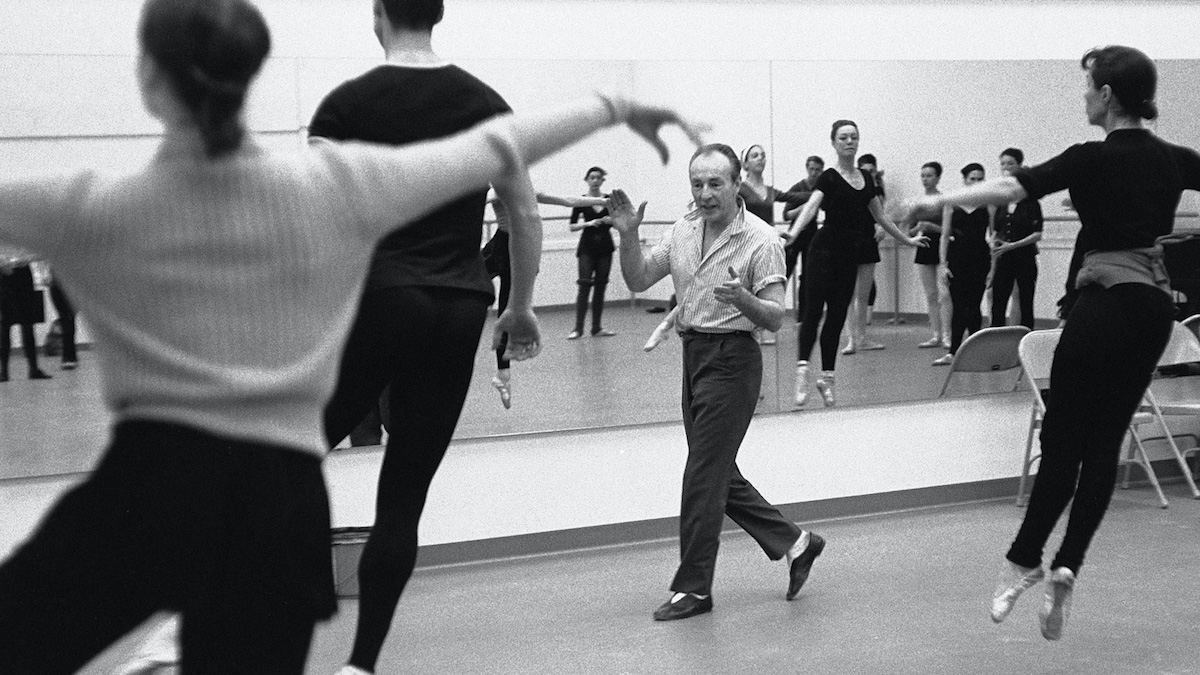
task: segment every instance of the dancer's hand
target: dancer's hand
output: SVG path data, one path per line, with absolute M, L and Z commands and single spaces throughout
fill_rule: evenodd
M 947 281 L 947 282 L 953 278 L 953 275 L 949 269 L 948 265 L 944 262 L 938 265 L 938 271 L 942 278 Z
M 729 278 L 724 281 L 721 285 L 714 287 L 714 296 L 717 301 L 726 304 L 733 304 L 736 306 L 743 295 L 748 295 L 749 291 L 746 289 L 736 271 L 732 266 L 728 267 Z
M 915 247 L 928 248 L 930 244 L 930 238 L 922 234 L 917 236 L 909 237 L 907 241 L 906 240 L 907 245 Z
M 610 213 L 608 217 L 613 227 L 623 235 L 635 235 L 644 217 L 647 201 L 642 201 L 635 211 L 632 200 L 622 189 L 615 189 L 609 197 L 609 209 Z
M 670 108 L 646 104 L 632 99 L 608 94 L 601 94 L 601 98 L 612 108 L 614 117 L 618 122 L 622 122 L 656 149 L 663 164 L 667 164 L 669 157 L 669 150 L 659 134 L 663 125 L 674 125 L 679 127 L 697 147 L 704 144 L 702 135 L 711 129 L 706 125 L 692 122 L 685 119 L 676 111 Z
M 502 312 L 496 323 L 493 338 L 493 350 L 499 349 L 503 334 L 508 333 L 508 341 L 504 358 L 515 361 L 522 361 L 536 357 L 540 352 L 541 344 L 539 323 L 532 308 L 520 309 L 510 306 Z

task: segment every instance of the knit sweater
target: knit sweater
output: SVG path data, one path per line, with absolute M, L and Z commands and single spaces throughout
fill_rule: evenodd
M 355 143 L 320 143 L 298 154 L 270 153 L 250 141 L 230 156 L 211 161 L 165 144 L 147 166 L 129 175 L 105 178 L 92 172 L 0 183 L 0 242 L 31 249 L 49 261 L 63 287 L 87 317 L 96 342 L 104 399 L 115 418 L 163 421 L 191 426 L 220 436 L 264 442 L 324 455 L 327 449 L 321 422 L 375 243 L 399 222 L 408 222 L 452 198 L 482 188 L 514 159 L 506 122 L 499 121 L 448 139 L 399 149 Z

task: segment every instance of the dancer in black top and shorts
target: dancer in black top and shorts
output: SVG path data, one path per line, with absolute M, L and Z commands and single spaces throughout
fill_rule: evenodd
M 948 347 L 951 320 L 949 292 L 938 273 L 938 268 L 940 261 L 940 243 L 943 226 L 942 213 L 932 218 L 918 221 L 910 231 L 910 235 L 923 234 L 931 240 L 928 247 L 917 249 L 914 258 L 926 297 L 929 314 L 929 322 L 932 333 L 930 339 L 919 344 L 918 348 L 927 348 Z M 943 170 L 942 164 L 932 160 L 923 165 L 920 172 L 920 178 L 926 195 L 935 195 L 940 194 L 938 187 Z
M 899 242 L 912 246 L 925 246 L 928 240 L 924 236 L 911 237 L 900 230 L 882 210 L 876 189 L 869 173 L 858 169 L 854 162 L 859 140 L 858 124 L 849 120 L 837 120 L 832 126 L 830 138 L 837 155 L 837 166 L 822 173 L 811 196 L 788 233 L 788 243 L 794 241 L 822 207 L 826 213 L 824 225 L 814 236 L 809 252 L 810 269 L 805 281 L 807 295 L 799 339 L 795 404 L 798 408 L 806 404 L 808 392 L 808 359 L 817 340 L 818 325 L 824 313 L 825 319 L 820 334 L 822 373 L 816 384 L 826 407 L 835 405 L 834 374 L 838 345 L 857 278 L 860 253 L 869 241 L 874 244 L 874 224 L 878 223 Z
M 940 256 L 942 260 L 939 270 L 948 287 L 952 307 L 951 316 L 949 352 L 932 363 L 936 366 L 949 365 L 967 335 L 978 331 L 982 325 L 981 304 L 986 291 L 987 279 L 991 269 L 991 255 L 988 243 L 990 228 L 995 208 L 990 206 L 972 207 L 970 211 L 958 206 L 946 205 L 940 217 L 948 230 L 940 240 Z M 983 182 L 985 175 L 984 168 L 979 163 L 970 163 L 961 169 L 965 186 Z
M 613 254 L 615 248 L 611 233 L 612 226 L 607 207 L 594 205 L 573 208 L 570 219 L 570 230 L 581 232 L 576 252 L 578 270 L 575 326 L 566 339 L 575 340 L 582 336 L 590 295 L 592 311 L 591 336 L 606 337 L 615 335 L 614 331 L 602 328 L 602 318 L 606 289 L 610 276 Z M 589 187 L 586 197 L 597 198 L 607 198 L 599 189 L 606 179 L 606 171 L 600 167 L 594 166 L 588 169 L 584 178 Z
M 1041 565 L 1044 546 L 1067 504 L 1072 504 L 1062 543 L 1050 567 L 1049 584 L 1039 617 L 1044 638 L 1059 640 L 1068 617 L 1071 597 L 1087 550 L 1109 504 L 1114 487 L 1122 440 L 1171 334 L 1174 309 L 1161 246 L 1155 240 L 1171 232 L 1182 190 L 1200 190 L 1200 153 L 1165 142 L 1143 126 L 1142 120 L 1158 117 L 1154 101 L 1157 79 L 1155 64 L 1142 52 L 1128 47 L 1112 46 L 1089 51 L 1080 62 L 1085 72 L 1084 100 L 1088 123 L 1104 128 L 1106 139 L 1075 145 L 1043 164 L 991 182 L 920 201 L 908 219 L 934 211 L 946 204 L 1003 204 L 1067 189 L 1082 223 L 1068 277 L 1068 294 L 1063 305 L 1065 325 L 1053 359 L 1048 402 L 1041 433 L 1042 457 L 1025 518 L 1006 557 L 992 602 L 991 617 L 998 622 L 1005 619 L 1020 594 L 1047 576 Z

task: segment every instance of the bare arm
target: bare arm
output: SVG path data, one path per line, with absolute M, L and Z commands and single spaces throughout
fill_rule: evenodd
M 952 232 L 951 221 L 953 214 L 953 208 L 950 206 L 943 206 L 942 211 L 943 235 L 940 239 L 939 244 L 939 268 L 945 271 L 945 275 L 948 279 L 950 275 L 948 269 L 948 250 Z
M 872 198 L 868 205 L 869 210 L 877 223 L 894 238 L 898 241 L 910 246 L 928 246 L 928 237 L 920 236 L 913 237 L 908 235 L 898 227 L 884 211 L 878 196 Z
M 603 197 L 560 197 L 539 192 L 535 195 L 538 203 L 542 204 L 562 206 L 572 208 L 582 208 L 594 206 L 607 206 L 607 199 Z
M 632 201 L 623 190 L 614 190 L 610 198 L 611 205 L 610 211 L 614 228 L 620 233 L 619 255 L 623 279 L 630 290 L 634 292 L 644 291 L 665 276 L 650 260 L 650 255 L 642 251 L 638 229 L 644 217 L 646 203 L 642 202 L 638 208 L 634 209 Z
M 787 240 L 789 244 L 795 241 L 801 231 L 815 216 L 821 205 L 824 194 L 821 190 L 814 190 L 808 201 L 804 205 L 801 210 L 799 216 L 790 227 L 787 234 Z

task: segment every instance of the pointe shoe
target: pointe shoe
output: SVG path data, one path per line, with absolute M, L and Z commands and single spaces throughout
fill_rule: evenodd
M 886 345 L 863 338 L 859 341 L 858 349 L 861 351 L 867 351 L 882 350 L 886 348 Z
M 496 389 L 500 397 L 502 405 L 506 410 L 511 408 L 511 380 L 502 379 L 498 376 L 494 376 L 491 381 L 492 386 Z
M 1060 639 L 1070 612 L 1071 601 L 1076 578 L 1074 573 L 1069 568 L 1061 567 L 1052 569 L 1046 593 L 1044 603 L 1039 613 L 1041 631 L 1045 639 L 1054 641 Z
M 657 326 L 652 333 L 643 347 L 644 351 L 649 352 L 669 338 L 671 325 L 664 321 Z
M 1012 610 L 1021 594 L 1045 578 L 1045 572 L 1041 567 L 1033 568 L 1027 568 L 1019 566 L 1009 560 L 1005 560 L 993 595 L 990 614 L 992 620 L 996 623 L 1001 623 Z
M 857 349 L 853 342 L 847 344 L 847 345 L 841 352 L 842 355 L 852 355 L 856 353 Z
M 932 366 L 948 366 L 952 364 L 954 356 L 951 354 L 946 354 L 932 362 Z
M 808 364 L 797 365 L 796 371 L 795 394 L 795 407 L 800 408 L 805 406 L 807 401 L 809 391 L 808 376 Z
M 577 330 L 573 330 L 568 334 L 566 339 L 571 340 L 575 340 L 579 339 L 582 335 L 581 331 Z
M 594 337 L 606 337 L 615 336 L 616 332 L 611 329 L 600 329 L 592 330 L 591 335 Z
M 835 376 L 833 371 L 822 371 L 821 376 L 816 380 L 815 384 L 823 399 L 824 407 L 832 407 L 835 405 L 835 397 L 834 388 Z
M 916 346 L 919 348 L 937 348 L 942 346 L 942 338 L 935 336 L 928 340 L 921 343 Z

